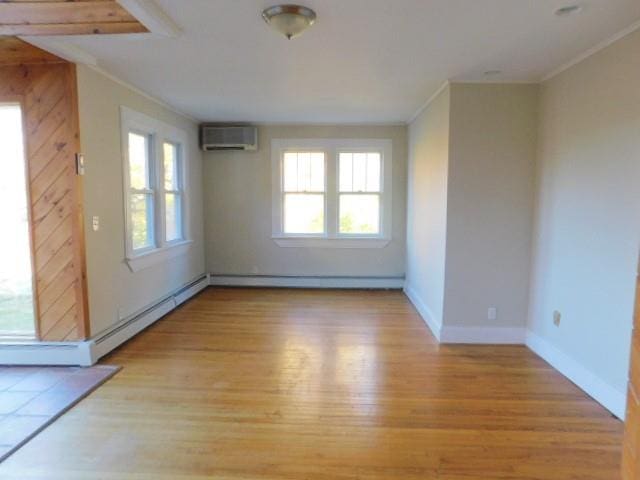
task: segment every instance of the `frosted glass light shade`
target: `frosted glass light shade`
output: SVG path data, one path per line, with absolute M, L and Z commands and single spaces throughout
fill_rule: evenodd
M 297 5 L 277 5 L 264 10 L 262 14 L 264 21 L 289 39 L 293 38 L 299 35 L 308 28 L 315 22 L 316 16 L 315 12 L 309 8 Z

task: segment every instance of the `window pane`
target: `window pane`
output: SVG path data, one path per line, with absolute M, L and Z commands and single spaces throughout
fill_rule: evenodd
M 325 168 L 324 157 L 324 153 L 315 152 L 311 154 L 310 182 L 310 186 L 309 190 L 316 192 L 324 192 L 325 175 L 324 168 Z
M 180 194 L 168 193 L 165 196 L 165 217 L 166 241 L 168 242 L 180 239 L 183 237 L 181 223 L 181 198 Z
M 288 152 L 284 154 L 283 169 L 283 179 L 284 191 L 289 192 L 323 192 L 325 181 L 325 162 L 324 153 L 320 152 Z
M 324 194 L 285 194 L 284 205 L 284 232 L 288 234 L 294 233 L 305 234 L 324 233 Z
M 132 245 L 134 250 L 149 247 L 154 245 L 153 227 L 153 198 L 151 194 L 133 194 L 131 197 L 131 206 L 132 238 Z
M 340 191 L 349 192 L 353 191 L 353 182 L 352 178 L 353 168 L 353 153 L 341 153 L 339 156 L 339 179 Z
M 164 177 L 164 186 L 165 190 L 179 190 L 180 188 L 179 184 L 178 153 L 178 146 L 174 144 L 165 142 L 163 145 L 163 151 L 164 159 L 163 157 Z
M 131 187 L 135 189 L 144 189 L 149 188 L 149 176 L 148 151 L 149 145 L 147 136 L 142 135 L 130 132 L 128 138 L 130 181 Z
M 340 219 L 339 232 L 347 234 L 379 234 L 379 195 L 348 195 L 340 195 Z
M 297 157 L 297 153 L 291 153 L 287 152 L 284 156 L 283 170 L 284 186 L 284 191 L 298 191 Z
M 353 192 L 362 192 L 366 190 L 366 180 L 367 158 L 367 153 L 355 153 L 353 161 Z
M 380 153 L 368 153 L 367 156 L 366 192 L 380 192 L 381 176 L 381 168 Z
M 369 153 L 340 153 L 339 158 L 339 187 L 341 192 L 380 192 L 381 180 L 381 155 L 377 152 L 371 152 Z

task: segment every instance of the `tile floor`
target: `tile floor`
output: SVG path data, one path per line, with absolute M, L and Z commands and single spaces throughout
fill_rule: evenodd
M 109 366 L 96 366 L 88 368 L 74 367 L 22 367 L 0 366 L 0 462 L 16 450 L 45 427 L 117 372 L 120 368 Z

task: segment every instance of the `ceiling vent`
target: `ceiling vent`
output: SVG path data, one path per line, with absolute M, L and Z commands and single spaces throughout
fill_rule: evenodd
M 206 124 L 201 125 L 200 136 L 201 148 L 205 151 L 232 150 L 246 150 L 253 151 L 257 150 L 258 139 L 257 136 L 257 127 L 253 126 L 231 126 L 211 125 Z

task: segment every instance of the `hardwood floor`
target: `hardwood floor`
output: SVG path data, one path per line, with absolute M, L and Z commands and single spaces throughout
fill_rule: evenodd
M 522 480 L 619 479 L 623 424 L 523 346 L 439 346 L 401 292 L 222 289 L 209 289 L 104 359 L 103 363 L 124 366 L 122 371 L 0 466 L 1 479 L 121 480 L 284 479 Z

